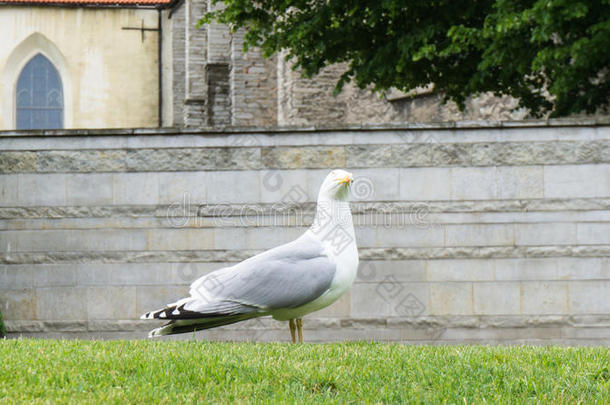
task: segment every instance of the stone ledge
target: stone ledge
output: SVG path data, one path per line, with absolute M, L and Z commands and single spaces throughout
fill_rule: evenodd
M 352 169 L 383 168 L 465 167 L 556 165 L 610 163 L 610 140 L 557 141 L 507 142 L 496 141 L 467 143 L 440 143 L 434 139 L 424 143 L 392 144 L 289 146 L 267 146 L 253 145 L 218 147 L 199 147 L 92 149 L 81 150 L 7 151 L 0 152 L 0 173 L 102 173 L 260 170 L 324 169 L 331 167 L 344 167 Z
M 261 252 L 261 250 L 174 250 L 170 251 L 102 251 L 30 252 L 20 253 L 4 252 L 0 254 L 0 264 L 46 264 L 69 263 L 137 263 L 224 262 L 239 262 Z M 610 257 L 610 245 L 568 245 L 552 246 L 543 246 L 444 247 L 400 248 L 359 248 L 360 260 L 382 260 L 445 259 L 481 259 L 504 258 L 584 257 Z
M 144 205 L 64 206 L 0 207 L 0 219 L 75 218 L 142 218 L 146 217 L 165 218 L 184 217 L 185 214 L 188 218 L 208 217 L 235 218 L 243 216 L 244 210 L 259 215 L 272 215 L 284 212 L 300 212 L 307 216 L 315 213 L 315 202 L 290 205 L 274 203 L 214 204 L 199 204 L 195 202 L 191 206 L 175 211 L 176 204 Z M 421 213 L 422 207 L 426 213 L 477 213 L 516 212 L 577 211 L 610 210 L 610 198 L 576 198 L 572 199 L 534 199 L 439 201 L 426 200 L 409 202 L 400 201 L 350 202 L 352 215 L 371 213 Z
M 610 315 L 534 315 L 530 316 L 520 315 L 483 315 L 479 316 L 442 316 L 373 318 L 322 318 L 308 317 L 304 319 L 304 327 L 308 330 L 345 329 L 353 330 L 382 328 L 391 329 L 423 329 L 428 331 L 446 329 L 514 329 L 527 328 L 531 329 L 557 327 L 579 330 L 607 330 L 610 326 Z M 6 320 L 6 325 L 8 333 L 59 332 L 146 332 L 163 324 L 166 321 L 120 320 L 43 321 L 32 321 Z M 246 331 L 250 330 L 279 331 L 287 331 L 287 323 L 274 320 L 269 317 L 264 317 L 216 328 L 215 331 Z
M 159 128 L 126 128 L 40 130 L 30 130 L 26 131 L 10 130 L 0 131 L 0 138 L 17 137 L 52 137 L 95 136 L 122 136 L 145 135 L 149 136 L 162 135 L 160 136 L 183 134 L 210 135 L 244 133 L 300 133 L 319 132 L 352 131 L 364 130 L 368 131 L 405 130 L 448 130 L 457 129 L 516 128 L 547 127 L 572 127 L 605 126 L 610 125 L 610 117 L 599 117 L 595 118 L 566 118 L 542 120 L 502 121 L 481 120 L 473 121 L 453 121 L 430 123 L 347 124 L 335 125 L 250 127 L 237 127 L 229 126 L 190 128 L 165 127 Z
M 369 334 L 368 338 L 365 334 L 354 336 L 349 334 L 357 332 L 347 329 L 343 331 L 337 331 L 331 336 L 326 335 L 322 338 L 317 338 L 315 334 L 305 334 L 305 340 L 307 344 L 321 344 L 331 342 L 358 341 L 369 342 L 373 340 L 385 343 L 411 344 L 422 345 L 461 345 L 478 344 L 507 346 L 522 345 L 547 346 L 551 345 L 566 346 L 593 346 L 610 347 L 610 338 L 559 338 L 551 337 L 547 338 L 529 337 L 515 339 L 489 338 L 448 339 L 444 338 L 433 339 L 420 336 L 408 339 L 399 335 L 392 335 L 388 333 L 376 333 L 374 338 Z M 173 335 L 161 338 L 160 340 L 183 341 L 253 342 L 280 342 L 289 343 L 287 332 L 281 333 L 266 333 L 261 336 L 249 334 L 236 334 L 225 331 L 221 333 L 207 334 L 201 331 L 196 334 Z M 9 333 L 7 338 L 12 339 L 26 338 L 45 339 L 126 340 L 143 340 L 147 338 L 145 333 L 134 332 L 43 332 L 41 333 Z

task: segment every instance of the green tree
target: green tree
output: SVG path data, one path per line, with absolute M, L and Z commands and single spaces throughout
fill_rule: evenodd
M 375 90 L 382 91 L 392 87 L 405 91 L 433 83 L 436 92 L 444 95 L 445 100 L 454 100 L 462 108 L 467 96 L 489 91 L 499 95 L 510 95 L 520 100 L 520 106 L 528 108 L 533 116 L 539 116 L 551 111 L 552 117 L 584 112 L 592 113 L 601 108 L 607 108 L 610 100 L 610 0 L 540 0 L 536 1 L 504 0 L 471 1 L 455 0 L 428 1 L 400 0 L 223 0 L 224 8 L 207 14 L 201 23 L 216 21 L 231 25 L 233 29 L 246 28 L 245 47 L 260 46 L 266 57 L 284 49 L 306 76 L 312 76 L 329 64 L 345 62 L 348 67 L 336 85 L 338 92 L 346 82 L 354 81 L 361 88 L 372 85 Z

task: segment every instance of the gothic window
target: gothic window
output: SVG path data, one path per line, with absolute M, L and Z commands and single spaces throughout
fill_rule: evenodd
M 17 82 L 16 103 L 17 109 L 16 113 L 17 123 L 17 129 L 55 129 L 63 127 L 63 92 L 61 79 L 57 70 L 46 57 L 39 53 L 32 58 L 24 67 Z

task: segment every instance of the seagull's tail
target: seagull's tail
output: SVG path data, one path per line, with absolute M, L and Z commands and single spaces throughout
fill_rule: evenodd
M 206 317 L 207 318 L 185 319 L 173 319 L 163 326 L 152 330 L 148 335 L 149 338 L 183 333 L 194 332 L 200 330 L 208 329 L 247 320 L 262 315 L 261 313 L 253 313 L 230 315 Z

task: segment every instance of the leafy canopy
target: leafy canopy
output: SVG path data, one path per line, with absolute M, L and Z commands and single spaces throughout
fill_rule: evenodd
M 405 91 L 434 82 L 435 90 L 462 107 L 467 96 L 489 91 L 499 95 L 510 95 L 519 99 L 521 108 L 526 106 L 535 117 L 552 110 L 552 117 L 584 112 L 591 113 L 608 106 L 610 97 L 610 0 L 486 0 L 482 1 L 446 0 L 417 1 L 413 0 L 223 0 L 224 8 L 206 14 L 201 23 L 216 21 L 231 25 L 233 29 L 246 28 L 245 47 L 260 46 L 267 57 L 283 49 L 307 77 L 311 77 L 330 64 L 346 62 L 347 68 L 337 84 L 338 92 L 346 82 L 353 81 L 361 88 L 371 85 L 379 92 L 393 87 Z

